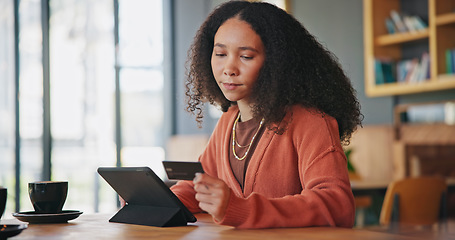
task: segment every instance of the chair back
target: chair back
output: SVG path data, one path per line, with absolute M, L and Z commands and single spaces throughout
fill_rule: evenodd
M 389 225 L 392 221 L 402 223 L 417 225 L 430 225 L 436 223 L 440 220 L 441 214 L 445 209 L 444 202 L 447 189 L 447 183 L 443 178 L 437 177 L 417 177 L 391 182 L 387 189 L 380 216 L 380 224 L 385 225 Z

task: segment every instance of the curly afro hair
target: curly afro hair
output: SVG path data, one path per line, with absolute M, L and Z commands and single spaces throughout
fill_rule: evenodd
M 264 125 L 280 134 L 284 132 L 286 127 L 273 127 L 273 123 L 280 123 L 291 106 L 298 104 L 305 107 L 317 109 L 323 114 L 327 114 L 335 118 L 338 123 L 341 142 L 348 144 L 351 135 L 361 123 L 363 116 L 360 111 L 360 105 L 355 95 L 355 91 L 334 55 L 320 44 L 296 19 L 278 7 L 264 2 L 230 1 L 219 6 L 210 14 L 198 31 L 189 52 L 187 67 L 186 93 L 187 99 L 187 110 L 196 115 L 196 121 L 201 124 L 203 116 L 203 103 L 208 102 L 218 107 L 225 113 L 231 106 L 237 104 L 226 99 L 214 79 L 211 66 L 211 58 L 214 45 L 214 37 L 218 29 L 226 20 L 235 17 L 248 23 L 260 37 L 264 45 L 266 58 L 252 93 L 251 99 L 254 103 L 253 110 L 254 117 L 265 118 Z

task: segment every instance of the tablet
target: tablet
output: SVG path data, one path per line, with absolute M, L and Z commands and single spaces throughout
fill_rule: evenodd
M 148 167 L 99 167 L 98 172 L 106 181 L 128 204 L 116 214 L 121 218 L 127 217 L 134 220 L 139 225 L 142 220 L 139 218 L 149 218 L 154 217 L 158 223 L 146 223 L 141 225 L 166 226 L 174 226 L 172 222 L 176 222 L 181 224 L 181 223 L 194 222 L 197 220 L 194 216 L 183 204 L 178 198 L 152 170 Z M 117 222 L 130 223 L 122 220 Z M 170 223 L 163 223 L 159 221 L 167 221 Z M 112 221 L 116 221 L 115 216 Z M 123 210 L 125 212 L 120 214 Z M 136 214 L 139 216 L 134 216 Z

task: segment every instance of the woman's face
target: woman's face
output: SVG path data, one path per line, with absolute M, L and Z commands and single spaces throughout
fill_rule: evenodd
M 227 99 L 234 102 L 243 103 L 248 104 L 253 88 L 265 59 L 264 47 L 260 37 L 250 26 L 247 22 L 235 18 L 231 18 L 221 25 L 215 35 L 214 40 L 214 46 L 211 59 L 212 72 L 218 85 Z

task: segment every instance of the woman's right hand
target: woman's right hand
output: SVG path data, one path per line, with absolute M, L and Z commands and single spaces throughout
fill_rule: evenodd
M 206 174 L 197 173 L 193 181 L 194 185 L 194 189 L 196 192 L 195 197 L 198 202 L 199 200 L 199 207 L 213 216 L 217 221 L 221 222 L 225 216 L 227 207 L 229 202 L 231 191 L 230 189 L 224 181 L 220 179 L 212 177 Z

